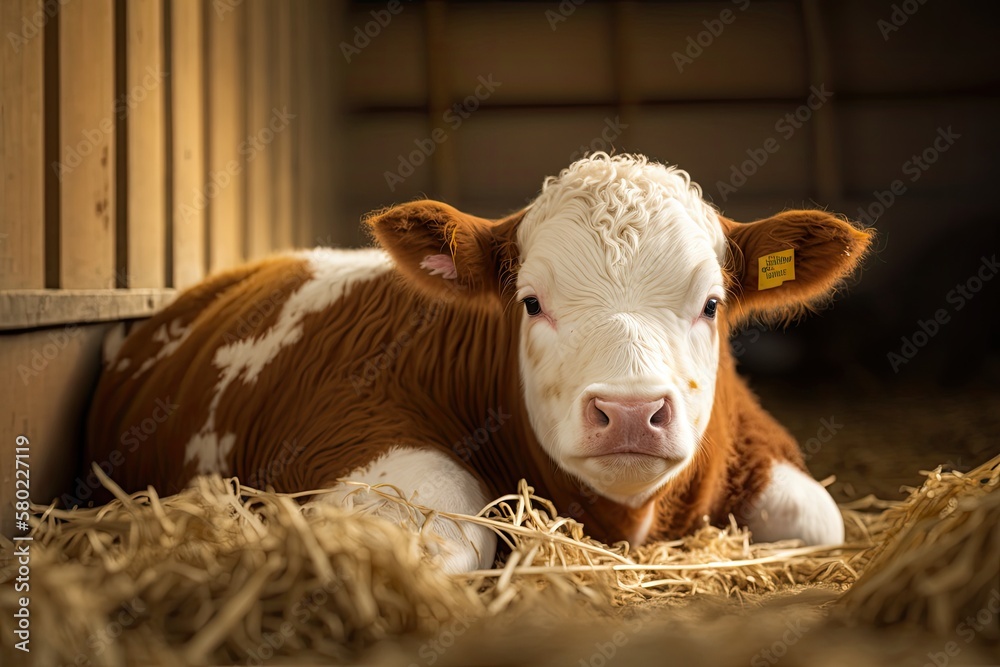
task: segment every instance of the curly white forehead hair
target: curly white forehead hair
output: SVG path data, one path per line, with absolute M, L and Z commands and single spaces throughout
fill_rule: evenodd
M 663 219 L 662 214 L 679 203 L 716 251 L 720 261 L 724 258 L 726 241 L 715 208 L 704 200 L 701 187 L 683 169 L 658 163 L 638 154 L 620 154 L 612 156 L 603 152 L 597 152 L 574 162 L 557 175 L 546 177 L 540 194 L 532 204 L 521 226 L 519 239 L 529 243 L 538 222 L 549 219 L 556 214 L 572 218 L 580 224 L 592 227 L 605 241 L 611 264 L 617 264 L 634 254 L 644 233 L 656 219 Z

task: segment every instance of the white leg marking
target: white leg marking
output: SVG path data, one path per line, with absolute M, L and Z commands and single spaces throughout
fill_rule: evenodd
M 406 498 L 417 504 L 443 511 L 475 515 L 488 503 L 477 479 L 444 453 L 436 450 L 396 447 L 365 467 L 354 471 L 344 479 L 373 485 L 388 484 L 398 488 Z M 440 554 L 444 570 L 455 573 L 492 568 L 496 549 L 496 535 L 487 528 L 436 517 L 429 528 L 446 542 Z M 423 516 L 416 514 L 419 525 L 414 525 L 406 508 L 353 485 L 340 483 L 334 493 L 323 496 L 324 501 L 369 512 L 393 522 L 417 529 L 422 528 Z
M 651 502 L 647 508 L 644 515 L 632 530 L 626 534 L 626 538 L 632 547 L 636 547 L 645 543 L 656 517 L 656 502 Z
M 788 539 L 801 539 L 808 545 L 829 545 L 842 544 L 844 540 L 844 522 L 838 507 L 826 489 L 814 479 L 791 464 L 783 461 L 774 461 L 772 466 L 770 483 L 750 506 L 747 523 L 756 542 L 770 542 Z

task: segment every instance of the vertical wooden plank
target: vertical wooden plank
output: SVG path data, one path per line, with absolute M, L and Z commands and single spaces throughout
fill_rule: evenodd
M 6 0 L 0 3 L 0 36 L 6 37 L 0 48 L 0 203 L 0 289 L 44 288 L 44 165 L 43 127 L 44 43 L 43 29 L 36 26 L 33 20 L 36 15 L 44 16 L 37 0 Z
M 246 137 L 244 64 L 245 60 L 245 4 L 204 3 L 208 48 L 207 94 L 208 116 L 205 130 L 208 144 L 208 171 L 205 187 L 205 195 L 208 201 L 209 249 L 209 269 L 215 271 L 235 265 L 244 259 L 245 234 L 246 158 L 240 148 Z
M 129 287 L 165 287 L 166 267 L 166 138 L 164 98 L 165 75 L 163 57 L 163 0 L 130 0 L 126 5 L 126 83 L 124 111 L 127 115 L 127 230 L 127 274 Z
M 300 248 L 316 245 L 313 229 L 314 203 L 313 194 L 316 182 L 317 151 L 316 120 L 316 90 L 331 85 L 323 76 L 322 62 L 313 57 L 316 31 L 313 23 L 319 18 L 315 5 L 307 0 L 294 0 L 293 32 L 294 36 L 294 51 L 292 55 L 292 93 L 298 114 L 293 153 L 295 178 L 293 184 L 294 191 L 292 197 L 295 204 L 295 217 L 292 222 L 292 243 Z
M 266 127 L 271 115 L 273 96 L 272 70 L 274 23 L 272 19 L 274 12 L 271 0 L 247 0 L 247 28 L 248 50 L 246 64 L 247 102 L 247 126 L 250 134 L 255 136 Z M 247 201 L 248 253 L 250 258 L 254 259 L 268 254 L 274 246 L 272 237 L 273 195 L 272 187 L 274 151 L 262 146 L 255 146 L 252 159 L 247 160 Z
M 59 163 L 52 166 L 60 179 L 60 267 L 59 286 L 65 288 L 113 288 L 115 284 L 115 161 L 114 21 L 113 0 L 92 0 L 63 5 L 58 17 L 59 22 L 60 134 Z
M 263 151 L 274 151 L 274 204 L 272 222 L 272 236 L 276 251 L 293 247 L 293 228 L 295 216 L 294 191 L 293 184 L 296 178 L 294 156 L 295 139 L 301 114 L 292 95 L 292 68 L 294 47 L 292 30 L 293 26 L 294 2 L 275 3 L 273 71 L 275 95 L 272 116 L 268 130 L 273 130 L 273 140 L 270 146 L 265 146 Z M 286 113 L 296 117 L 286 119 Z M 264 131 L 256 126 L 253 131 Z
M 340 187 L 343 164 L 341 160 L 330 160 L 329 156 L 342 154 L 343 122 L 335 92 L 342 90 L 345 72 L 343 56 L 339 48 L 331 48 L 328 35 L 340 33 L 343 13 L 339 5 L 321 0 L 309 0 L 310 67 L 306 68 L 309 77 L 300 85 L 308 90 L 308 106 L 302 109 L 303 124 L 300 136 L 300 144 L 309 146 L 300 177 L 307 171 L 311 176 L 306 182 L 310 190 L 307 195 L 312 201 L 312 221 L 300 245 L 352 245 L 360 232 L 361 225 L 358 219 L 343 219 Z
M 206 153 L 204 143 L 205 100 L 204 87 L 205 55 L 203 33 L 203 16 L 201 0 L 171 0 L 171 48 L 172 102 L 171 116 L 172 130 L 173 266 L 174 287 L 185 288 L 200 281 L 205 275 L 207 263 L 206 246 L 205 212 L 207 204 L 204 191 Z
M 843 185 L 840 173 L 840 141 L 837 135 L 836 112 L 837 100 L 835 96 L 830 103 L 825 104 L 815 111 L 812 136 L 813 140 L 813 165 L 815 188 L 814 194 L 820 202 L 838 201 L 842 195 Z M 833 68 L 829 44 L 824 26 L 823 5 L 819 0 L 805 0 L 802 4 L 803 23 L 808 69 L 808 81 L 816 85 L 833 82 Z
M 448 36 L 447 13 L 447 4 L 440 0 L 433 0 L 425 4 L 426 59 L 428 94 L 428 133 L 439 127 L 442 118 L 453 103 L 449 65 L 453 55 Z M 456 140 L 439 144 L 430 159 L 435 196 L 445 201 L 457 201 L 459 196 L 458 177 L 458 163 L 456 153 Z

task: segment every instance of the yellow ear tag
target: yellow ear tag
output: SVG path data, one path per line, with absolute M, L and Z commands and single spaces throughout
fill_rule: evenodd
M 758 291 L 773 288 L 779 286 L 786 281 L 795 279 L 794 260 L 794 248 L 769 254 L 759 258 L 759 278 Z

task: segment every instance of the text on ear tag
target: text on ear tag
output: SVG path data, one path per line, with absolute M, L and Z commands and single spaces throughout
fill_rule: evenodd
M 758 291 L 773 288 L 779 286 L 786 281 L 795 279 L 794 258 L 794 247 L 789 249 L 769 254 L 759 258 L 759 278 Z

